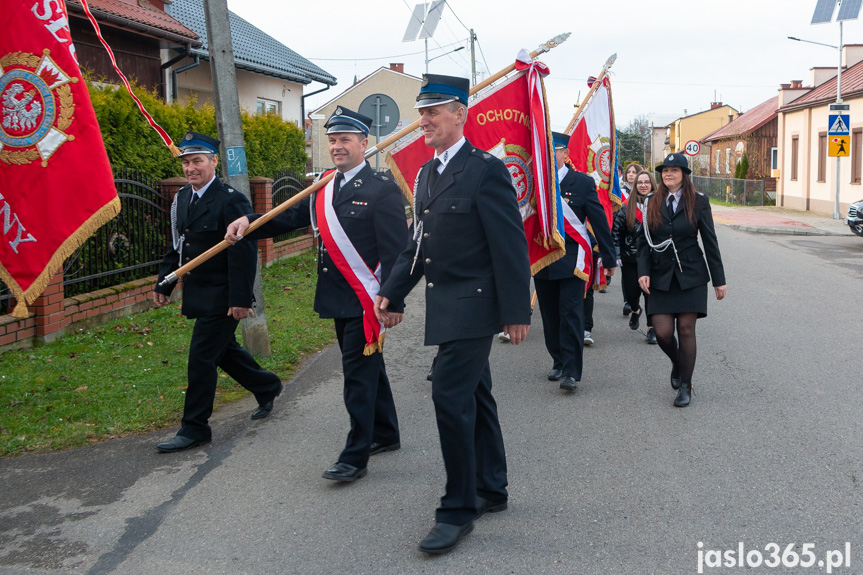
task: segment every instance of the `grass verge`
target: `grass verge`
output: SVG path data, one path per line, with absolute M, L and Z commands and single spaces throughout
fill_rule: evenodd
M 133 315 L 87 330 L 68 334 L 59 340 L 34 349 L 0 353 L 0 456 L 5 456 L 68 448 L 180 424 L 186 385 L 186 367 L 189 342 L 194 321 L 180 315 L 180 303 Z M 271 358 L 258 358 L 261 365 L 287 380 L 294 372 L 301 359 L 334 341 L 332 322 L 319 319 L 312 309 L 316 279 L 314 253 L 309 253 L 282 261 L 263 271 L 264 294 L 272 351 Z M 216 407 L 246 396 L 248 392 L 221 372 L 216 397 Z

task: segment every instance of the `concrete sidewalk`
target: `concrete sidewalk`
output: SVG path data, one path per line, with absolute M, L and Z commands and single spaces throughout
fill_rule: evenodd
M 812 212 L 807 212 L 772 206 L 754 207 L 730 206 L 712 204 L 711 206 L 715 222 L 745 231 L 761 233 L 800 235 L 854 235 L 843 219 L 833 219 L 831 215 Z

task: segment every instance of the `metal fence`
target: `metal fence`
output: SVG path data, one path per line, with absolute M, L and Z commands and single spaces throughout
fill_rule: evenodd
M 170 236 L 170 217 L 167 197 L 158 190 L 156 181 L 141 173 L 130 169 L 115 169 L 115 183 L 122 206 L 121 214 L 103 226 L 64 262 L 64 289 L 66 297 L 98 290 L 156 274 Z
M 273 204 L 273 208 L 287 201 L 295 195 L 305 189 L 305 176 L 285 169 L 277 172 L 273 177 L 272 194 Z M 288 239 L 301 236 L 307 233 L 311 229 L 308 227 L 274 237 L 274 242 L 282 241 Z
M 741 205 L 754 206 L 775 205 L 775 192 L 766 192 L 765 180 L 751 180 L 731 178 L 692 176 L 692 180 L 696 190 L 716 200 Z

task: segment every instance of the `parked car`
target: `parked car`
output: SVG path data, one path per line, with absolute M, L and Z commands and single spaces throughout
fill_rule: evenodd
M 863 237 L 863 200 L 850 204 L 847 218 L 845 220 L 846 223 L 856 235 Z

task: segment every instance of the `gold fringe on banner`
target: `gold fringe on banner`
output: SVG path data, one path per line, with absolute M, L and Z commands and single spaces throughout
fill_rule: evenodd
M 111 201 L 96 212 L 60 245 L 37 278 L 25 292 L 4 267 L 0 266 L 0 278 L 9 288 L 18 303 L 12 313 L 13 317 L 21 319 L 30 316 L 27 306 L 33 303 L 47 287 L 52 277 L 61 269 L 64 262 L 91 236 L 102 226 L 120 213 L 121 209 L 120 198 L 115 196 Z

